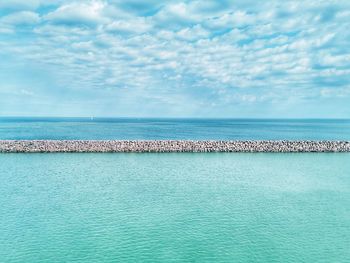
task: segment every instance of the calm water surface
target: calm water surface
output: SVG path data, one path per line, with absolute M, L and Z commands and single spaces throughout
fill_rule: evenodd
M 237 119 L 130 119 L 126 118 L 112 119 L 103 118 L 98 119 L 70 118 L 0 118 L 0 139 L 50 139 L 54 140 L 67 139 L 83 139 L 101 140 L 108 139 L 131 140 L 183 139 L 188 140 L 350 140 L 350 120 L 299 120 Z
M 0 262 L 192 262 L 350 262 L 350 154 L 231 154 L 223 153 L 201 154 L 0 154 Z

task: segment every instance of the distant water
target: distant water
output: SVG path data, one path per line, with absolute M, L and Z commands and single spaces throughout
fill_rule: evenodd
M 117 119 L 99 118 L 91 120 L 90 118 L 0 118 L 0 139 L 49 139 L 53 140 L 68 139 L 75 139 L 82 140 L 86 139 L 95 140 L 107 140 L 111 139 L 124 140 L 164 140 L 168 139 L 195 140 L 350 140 L 350 120 L 298 120 L 282 119 L 278 120 L 260 119 L 145 119 L 119 118 Z
M 350 154 L 229 154 L 225 153 L 201 154 L 0 154 L 0 262 L 7 262 L 163 262 L 286 262 L 349 262 L 350 226 Z

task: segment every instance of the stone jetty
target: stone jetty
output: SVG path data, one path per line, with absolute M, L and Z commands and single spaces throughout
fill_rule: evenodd
M 139 141 L 130 141 L 110 140 L 106 141 L 80 140 L 0 140 L 0 152 L 5 153 L 44 153 L 67 152 L 153 152 L 157 153 L 166 152 L 350 152 L 350 141 L 198 141 L 176 140 L 161 140 Z

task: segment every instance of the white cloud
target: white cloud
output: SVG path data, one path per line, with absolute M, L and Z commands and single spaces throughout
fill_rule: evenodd
M 1 18 L 0 19 L 0 23 L 2 23 L 10 25 L 31 25 L 36 24 L 40 22 L 40 18 L 38 14 L 34 12 L 28 11 L 20 11 L 22 12 L 18 12 L 10 14 Z
M 210 35 L 210 33 L 201 26 L 199 25 L 197 25 L 191 28 L 186 28 L 179 31 L 177 33 L 178 38 L 183 39 L 181 40 L 192 41 L 197 40 L 203 38 L 208 38 Z
M 185 25 L 194 23 L 198 21 L 199 17 L 190 11 L 188 7 L 185 3 L 179 2 L 181 3 L 170 4 L 161 9 L 154 17 L 156 21 L 158 21 L 159 25 L 162 26 L 173 28 L 178 28 L 182 25 Z
M 6 27 L 0 24 L 0 34 L 12 34 L 16 31 L 14 29 L 10 27 Z
M 18 10 L 33 10 L 39 7 L 40 1 L 38 0 L 3 0 L 1 1 L 0 2 L 0 11 L 1 9 Z
M 107 25 L 106 24 L 106 29 L 108 32 L 125 33 L 139 33 L 137 34 L 143 33 L 149 31 L 152 27 L 152 26 L 147 19 L 143 18 L 132 18 L 134 19 L 126 20 L 117 20 L 112 22 Z
M 74 24 L 83 25 L 96 25 L 100 23 L 108 22 L 108 19 L 102 15 L 103 10 L 105 7 L 105 3 L 98 1 L 89 1 L 84 3 L 80 2 L 75 2 L 63 5 L 54 11 L 47 14 L 44 18 L 48 21 L 59 24 L 76 25 Z
M 326 54 L 323 56 L 321 56 L 319 61 L 321 65 L 330 67 L 334 66 L 339 67 L 349 66 L 350 68 L 350 54 L 344 55 L 334 55 Z
M 174 2 L 178 2 L 175 0 L 161 0 L 163 1 L 155 0 L 127 0 L 129 1 L 121 0 L 109 0 L 108 2 L 113 6 L 118 8 L 119 9 L 134 15 L 139 16 L 149 15 L 151 12 L 151 14 L 158 11 L 162 6 L 166 6 L 171 3 Z
M 224 1 L 209 0 L 205 1 L 190 1 L 187 8 L 193 12 L 193 13 L 200 14 L 206 16 L 219 16 L 223 13 L 227 12 L 228 9 L 229 11 L 231 6 L 232 8 L 232 3 L 229 3 L 229 1 Z

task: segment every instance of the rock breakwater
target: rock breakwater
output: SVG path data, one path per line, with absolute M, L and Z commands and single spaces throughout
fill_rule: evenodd
M 142 141 L 121 141 L 117 140 L 101 141 L 96 141 L 86 140 L 84 141 L 72 140 L 0 140 L 0 152 L 7 153 L 33 153 L 40 152 L 44 153 L 53 152 L 117 152 L 180 152 L 350 152 L 350 141 L 186 141 L 164 140 Z

